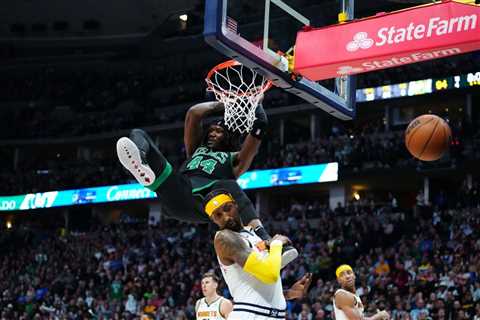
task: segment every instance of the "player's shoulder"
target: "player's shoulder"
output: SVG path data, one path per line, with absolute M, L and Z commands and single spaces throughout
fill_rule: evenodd
M 195 304 L 195 309 L 197 312 L 199 308 L 203 302 L 205 298 L 201 298 L 197 300 Z
M 334 296 L 340 295 L 355 296 L 353 293 L 347 290 L 340 288 L 335 291 Z
M 226 240 L 237 239 L 240 235 L 238 232 L 227 229 L 223 229 L 218 231 L 217 231 L 215 235 L 215 239 Z
M 227 260 L 229 261 L 236 262 L 243 266 L 243 264 L 248 256 L 251 250 L 245 241 L 238 232 L 233 231 L 224 229 L 216 233 L 214 241 L 215 250 L 220 259 L 227 259 L 222 261 L 222 263 L 227 263 Z
M 355 303 L 355 295 L 352 293 L 346 290 L 342 289 L 337 289 L 334 294 L 334 299 L 335 303 L 337 306 L 348 305 L 354 305 Z
M 219 298 L 220 303 L 232 303 L 231 300 L 223 296 L 220 296 L 220 300 Z
M 222 246 L 235 244 L 235 243 L 239 241 L 240 235 L 239 233 L 231 230 L 225 229 L 218 231 L 215 235 L 214 240 L 214 244 L 217 245 L 222 245 Z
M 227 318 L 229 313 L 231 312 L 233 308 L 233 304 L 232 301 L 222 296 L 219 300 L 219 308 L 221 316 L 225 319 Z

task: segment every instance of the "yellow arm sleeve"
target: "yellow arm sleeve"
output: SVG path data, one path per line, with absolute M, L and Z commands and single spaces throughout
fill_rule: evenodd
M 255 277 L 262 282 L 266 284 L 273 284 L 279 279 L 280 275 L 281 260 L 282 250 L 282 242 L 278 240 L 274 240 L 270 245 L 270 249 L 269 254 L 266 258 L 261 257 L 257 252 L 251 252 L 247 259 L 243 268 L 244 271 L 251 274 Z

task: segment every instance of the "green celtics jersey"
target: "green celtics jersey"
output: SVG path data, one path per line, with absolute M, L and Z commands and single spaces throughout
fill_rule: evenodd
M 231 152 L 223 152 L 213 151 L 209 148 L 203 146 L 196 149 L 191 158 L 187 159 L 181 167 L 180 172 L 188 176 L 192 182 L 192 186 L 194 189 L 201 188 L 210 184 L 217 180 L 228 179 L 235 179 L 233 172 L 233 156 Z

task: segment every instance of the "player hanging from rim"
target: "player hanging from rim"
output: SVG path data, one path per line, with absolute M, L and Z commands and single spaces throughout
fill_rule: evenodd
M 201 281 L 201 287 L 204 297 L 198 300 L 197 301 L 195 307 L 196 316 L 196 320 L 216 320 L 227 319 L 230 312 L 232 311 L 233 305 L 231 301 L 219 295 L 217 291 L 220 279 L 212 272 L 208 272 L 203 275 Z
M 364 308 L 360 297 L 356 295 L 355 282 L 356 278 L 352 268 L 348 265 L 344 264 L 337 268 L 336 273 L 337 280 L 341 288 L 336 291 L 334 295 L 333 302 L 335 317 L 336 320 L 388 320 L 390 317 L 386 311 L 378 311 L 373 317 L 364 317 Z
M 266 114 L 261 104 L 255 110 L 256 119 L 251 130 L 240 147 L 235 141 L 236 137 L 221 120 L 210 125 L 204 135 L 202 124 L 203 118 L 225 109 L 221 102 L 206 102 L 197 104 L 191 107 L 186 114 L 184 130 L 184 141 L 187 159 L 178 171 L 173 171 L 172 166 L 158 149 L 146 132 L 139 129 L 133 129 L 128 137 L 122 137 L 117 142 L 117 154 L 121 163 L 135 177 L 138 182 L 151 190 L 156 192 L 166 215 L 183 221 L 200 222 L 210 222 L 203 210 L 202 203 L 204 196 L 212 190 L 225 189 L 234 197 L 238 204 L 241 218 L 243 223 L 252 227 L 257 235 L 267 243 L 271 238 L 264 228 L 250 200 L 236 182 L 236 178 L 248 170 L 257 152 L 268 123 Z M 282 257 L 282 267 L 298 257 L 298 251 L 290 246 L 285 248 Z
M 234 301 L 233 309 L 228 318 L 230 320 L 259 320 L 286 319 L 286 299 L 301 299 L 306 295 L 311 281 L 311 274 L 307 273 L 288 290 L 283 291 L 280 273 L 282 246 L 290 244 L 290 240 L 285 236 L 277 235 L 273 238 L 268 249 L 258 245 L 262 241 L 256 234 L 252 232 L 251 227 L 246 227 L 242 224 L 239 214 L 239 207 L 231 194 L 226 190 L 217 189 L 206 195 L 204 202 L 204 208 L 206 215 L 221 229 L 216 234 L 214 240 L 215 249 L 222 273 Z

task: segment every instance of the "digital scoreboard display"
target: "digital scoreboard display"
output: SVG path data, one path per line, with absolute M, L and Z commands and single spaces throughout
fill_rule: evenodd
M 462 75 L 451 76 L 443 78 L 427 79 L 407 82 L 370 88 L 357 89 L 356 94 L 357 102 L 364 102 L 373 101 L 396 98 L 408 97 L 427 94 L 445 90 L 459 89 L 468 88 L 476 86 L 480 86 L 480 71 L 475 73 L 470 73 Z

